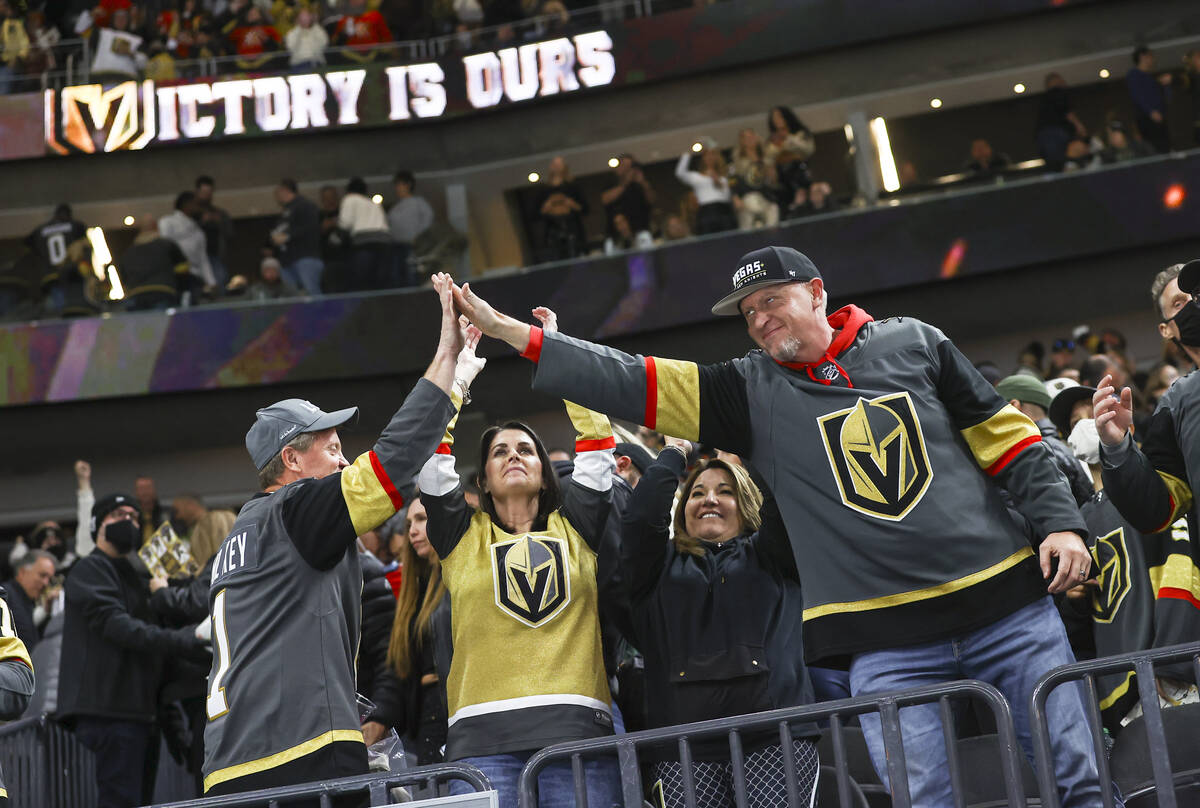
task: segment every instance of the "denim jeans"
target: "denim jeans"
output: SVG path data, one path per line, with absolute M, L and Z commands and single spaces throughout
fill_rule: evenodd
M 284 279 L 295 287 L 313 295 L 321 294 L 321 279 L 324 269 L 324 262 L 319 257 L 302 257 L 280 269 Z
M 996 686 L 1011 706 L 1019 743 L 1032 763 L 1033 757 L 1029 708 L 1033 687 L 1040 676 L 1057 666 L 1075 661 L 1060 617 L 1050 597 L 1045 597 L 987 626 L 950 639 L 906 647 L 866 652 L 854 656 L 849 673 L 854 697 L 968 678 L 978 679 Z M 1101 789 L 1086 717 L 1082 684 L 1070 682 L 1053 690 L 1047 704 L 1056 779 L 1064 808 L 1101 805 Z M 900 715 L 910 791 L 913 806 L 940 806 L 952 804 L 947 758 L 938 704 L 905 707 Z M 879 715 L 862 715 L 861 722 L 876 771 L 884 784 L 889 783 Z
M 518 804 L 518 779 L 525 764 L 533 752 L 466 758 L 461 761 L 475 766 L 487 775 L 498 795 L 498 808 L 516 808 Z M 623 805 L 621 793 L 621 782 L 616 757 L 610 756 L 585 761 L 584 767 L 587 784 L 588 808 L 619 808 Z M 543 769 L 538 778 L 539 808 L 570 808 L 575 805 L 573 775 L 570 760 L 556 762 Z M 460 781 L 451 781 L 451 795 L 471 793 L 471 788 Z

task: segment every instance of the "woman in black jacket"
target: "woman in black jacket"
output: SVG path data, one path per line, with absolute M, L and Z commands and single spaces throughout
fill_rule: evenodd
M 447 712 L 443 681 L 445 664 L 438 664 L 443 656 L 448 657 L 448 649 L 439 649 L 435 658 L 436 637 L 448 644 L 448 617 L 449 604 L 438 558 L 430 545 L 426 531 L 427 512 L 418 498 L 409 503 L 405 530 L 408 541 L 401 546 L 400 559 L 403 570 L 387 654 L 387 668 L 378 679 L 373 697 L 376 707 L 363 727 L 366 742 L 371 745 L 393 726 L 405 737 L 406 749 L 416 755 L 419 765 L 441 762 L 446 741 Z
M 764 508 L 761 492 L 742 467 L 715 458 L 699 465 L 684 482 L 674 516 L 674 538 L 670 538 L 672 500 L 691 445 L 672 439 L 638 484 L 623 520 L 622 562 L 630 585 L 633 615 L 646 661 L 646 685 L 650 727 L 667 726 L 811 703 L 814 698 L 801 647 L 802 600 L 786 532 L 772 502 Z M 787 789 L 779 734 L 775 729 L 743 735 L 749 806 L 768 806 L 786 803 Z M 726 740 L 693 742 L 694 771 L 700 808 L 732 805 L 732 772 Z M 818 758 L 811 724 L 792 727 L 801 801 L 808 804 L 816 789 Z M 684 805 L 681 764 L 675 759 L 653 763 L 651 778 L 655 803 L 670 808 Z

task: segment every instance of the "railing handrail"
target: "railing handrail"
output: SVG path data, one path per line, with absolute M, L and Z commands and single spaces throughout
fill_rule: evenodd
M 370 805 L 389 805 L 388 792 L 391 788 L 412 785 L 425 785 L 432 788 L 440 781 L 460 780 L 469 784 L 476 793 L 492 790 L 492 785 L 486 775 L 476 767 L 466 763 L 455 762 L 436 764 L 393 772 L 374 773 L 301 784 L 177 802 L 156 804 L 153 808 L 241 808 L 271 805 L 307 797 L 334 796 L 367 792 L 370 796 Z
M 1094 678 L 1098 675 L 1132 670 L 1136 675 L 1139 698 L 1145 720 L 1157 802 L 1163 808 L 1176 808 L 1174 784 L 1154 673 L 1154 665 L 1192 659 L 1195 680 L 1200 684 L 1200 642 L 1196 642 L 1134 652 L 1060 666 L 1043 675 L 1033 689 L 1030 701 L 1030 716 L 1039 790 L 1044 808 L 1058 808 L 1060 804 L 1057 787 L 1054 777 L 1046 705 L 1051 692 L 1060 685 L 1081 680 L 1086 688 L 1085 705 L 1088 711 L 1087 718 L 1096 754 L 1099 779 L 1102 785 L 1111 782 L 1111 770 L 1105 753 L 1098 694 Z M 1109 788 L 1101 788 L 1104 808 L 1113 808 L 1115 801 Z
M 626 806 L 641 805 L 639 793 L 641 782 L 636 753 L 639 746 L 659 746 L 668 741 L 679 741 L 682 750 L 692 738 L 720 735 L 739 736 L 742 732 L 779 726 L 782 741 L 790 741 L 790 725 L 831 718 L 842 808 L 849 808 L 849 782 L 840 735 L 842 718 L 877 712 L 881 713 L 894 808 L 911 808 L 899 721 L 899 709 L 911 705 L 941 702 L 944 735 L 950 751 L 955 739 L 949 699 L 956 697 L 976 697 L 987 703 L 995 715 L 1008 805 L 1018 805 L 1024 802 L 1018 745 L 1010 705 L 995 687 L 979 680 L 960 680 L 906 690 L 812 704 L 605 737 L 560 743 L 538 751 L 529 758 L 518 779 L 520 808 L 536 808 L 536 783 L 539 772 L 554 759 L 571 758 L 578 778 L 583 772 L 577 761 L 584 756 L 616 752 L 621 770 Z M 948 757 L 957 805 L 962 806 L 961 774 L 955 754 Z M 785 763 L 791 760 L 791 752 L 784 748 Z M 690 767 L 685 767 L 684 777 L 689 778 Z

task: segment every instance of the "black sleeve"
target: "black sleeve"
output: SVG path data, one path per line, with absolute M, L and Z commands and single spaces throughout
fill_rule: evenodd
M 391 668 L 385 665 L 376 678 L 372 701 L 377 705 L 367 718 L 395 729 L 400 736 L 406 735 L 408 728 L 408 721 L 406 705 L 408 700 L 408 682 L 399 678 Z
M 1193 498 L 1191 486 L 1187 474 L 1185 461 L 1177 441 L 1172 408 L 1165 402 L 1160 405 L 1151 418 L 1140 448 L 1127 436 L 1123 449 L 1110 450 L 1102 445 L 1102 474 L 1105 490 L 1121 515 L 1143 534 L 1150 535 L 1164 530 L 1181 515 L 1189 511 Z
M 91 630 L 113 645 L 129 650 L 151 653 L 177 654 L 190 659 L 203 660 L 208 658 L 208 652 L 194 635 L 192 628 L 168 629 L 140 620 L 129 613 L 121 593 L 121 584 L 115 573 L 104 569 L 98 564 L 77 565 L 67 580 L 67 597 L 81 604 L 83 613 Z
M 563 486 L 562 513 L 594 552 L 599 553 L 606 524 L 612 510 L 612 488 L 599 492 L 572 479 Z
M 715 364 L 699 366 L 699 429 L 700 441 L 707 445 L 749 458 L 752 453 L 752 440 L 750 427 L 748 398 L 744 378 L 732 360 Z
M 443 496 L 436 496 L 424 492 L 420 493 L 420 499 L 428 513 L 427 532 L 430 543 L 440 559 L 444 560 L 450 555 L 469 528 L 473 512 L 465 500 L 460 486 L 456 486 L 450 493 Z
M 202 572 L 183 585 L 164 587 L 151 595 L 150 604 L 152 609 L 167 622 L 176 625 L 193 625 L 203 621 L 209 614 L 208 600 L 212 566 L 216 557 L 215 553 L 209 560 Z
M 761 486 L 764 497 L 760 512 L 761 525 L 758 531 L 752 539 L 757 552 L 766 564 L 774 568 L 781 577 L 799 582 L 799 575 L 787 528 L 773 493 Z
M 420 379 L 370 451 L 360 456 L 346 469 L 318 480 L 299 481 L 287 487 L 281 513 L 284 524 L 300 555 L 315 569 L 328 570 L 337 564 L 359 535 L 376 527 L 404 506 L 400 488 L 406 488 L 426 460 L 433 455 L 454 411 L 449 396 L 426 379 Z
M 671 506 L 681 477 L 685 471 L 686 459 L 681 452 L 666 448 L 647 470 L 634 491 L 622 520 L 622 539 L 621 543 L 622 565 L 628 581 L 630 596 L 635 602 L 646 600 L 656 589 L 664 569 L 671 516 Z

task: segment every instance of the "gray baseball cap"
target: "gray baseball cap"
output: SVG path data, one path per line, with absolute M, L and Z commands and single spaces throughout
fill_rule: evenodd
M 327 413 L 306 400 L 298 399 L 287 399 L 256 411 L 256 421 L 246 435 L 246 447 L 257 469 L 261 471 L 288 443 L 298 435 L 307 432 L 315 432 L 337 427 L 358 418 L 359 411 L 356 406 Z

